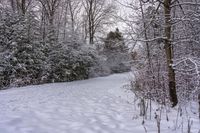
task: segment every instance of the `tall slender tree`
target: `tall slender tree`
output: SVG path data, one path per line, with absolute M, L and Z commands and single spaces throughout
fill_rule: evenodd
M 168 82 L 170 98 L 173 107 L 177 105 L 178 101 L 176 91 L 176 83 L 175 74 L 174 70 L 172 66 L 173 62 L 173 49 L 172 51 L 173 47 L 171 41 L 171 34 L 172 36 L 171 30 L 172 26 L 171 21 L 171 0 L 164 0 L 163 6 L 164 6 L 165 25 L 165 37 L 166 37 L 164 42 L 165 44 L 164 49 L 165 47 L 165 52 L 166 56 L 168 71 Z

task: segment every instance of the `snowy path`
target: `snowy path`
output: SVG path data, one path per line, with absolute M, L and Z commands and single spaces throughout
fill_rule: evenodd
M 69 83 L 63 83 L 51 84 L 35 86 L 31 86 L 15 89 L 6 90 L 0 92 L 0 133 L 129 133 L 133 133 L 133 128 L 136 133 L 140 130 L 145 130 L 142 129 L 140 124 L 133 123 L 132 118 L 133 114 L 133 110 L 131 105 L 124 99 L 120 95 L 126 91 L 121 87 L 128 82 L 128 73 L 125 74 L 118 74 L 106 77 L 97 78 L 83 81 L 77 81 Z
M 133 93 L 123 88 L 123 86 L 129 83 L 130 75 L 128 72 L 123 74 L 117 74 L 105 77 L 96 78 L 82 81 L 78 81 L 67 83 L 59 83 L 25 87 L 9 89 L 9 90 L 0 91 L 0 133 L 145 133 L 144 127 L 141 124 L 143 120 L 139 115 L 139 111 L 136 104 L 133 104 L 134 97 Z M 192 122 L 192 133 L 198 133 L 200 130 L 200 125 L 197 113 L 188 116 L 188 114 L 181 118 L 180 117 L 176 123 L 177 117 L 176 109 L 168 112 L 169 122 L 165 118 L 166 114 L 162 113 L 161 130 L 162 133 L 187 133 L 187 127 L 188 117 Z M 152 111 L 152 120 L 145 120 L 145 127 L 148 133 L 157 133 L 157 128 L 156 121 L 153 115 L 155 112 Z M 198 109 L 197 104 L 192 104 L 186 107 L 196 113 Z M 157 109 L 157 105 L 153 105 L 153 108 Z

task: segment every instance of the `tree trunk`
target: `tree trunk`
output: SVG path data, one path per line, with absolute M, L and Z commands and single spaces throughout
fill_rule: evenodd
M 94 20 L 93 16 L 94 18 L 93 14 L 93 10 L 96 10 L 92 8 L 95 8 L 93 7 L 94 1 L 95 0 L 90 0 L 89 3 L 89 7 L 88 18 L 89 24 L 88 22 L 89 30 L 89 42 L 90 44 L 94 44 L 94 32 L 93 34 L 94 26 L 94 21 L 93 18 Z
M 64 29 L 63 40 L 66 41 L 66 34 L 67 20 L 67 16 L 68 6 L 66 6 L 64 18 Z
M 164 6 L 165 22 L 165 36 L 166 38 L 164 42 L 165 42 L 165 50 L 167 62 L 168 72 L 168 80 L 169 90 L 170 100 L 172 104 L 172 107 L 175 107 L 177 105 L 178 101 L 176 91 L 176 85 L 175 74 L 174 70 L 172 66 L 173 62 L 172 57 L 173 59 L 173 54 L 171 40 L 171 26 L 172 28 L 171 21 L 171 0 L 164 0 Z
M 16 12 L 16 4 L 14 0 L 10 0 L 10 2 L 13 12 Z
M 42 11 L 41 18 L 41 24 L 40 28 L 43 41 L 44 43 L 46 40 L 46 28 L 45 24 L 46 26 L 46 21 L 44 9 L 42 9 L 41 13 Z
M 25 15 L 26 11 L 26 0 L 22 0 L 21 3 L 21 10 L 23 15 Z
M 71 24 L 73 35 L 75 31 L 75 25 L 74 14 L 72 6 L 72 4 L 71 0 L 68 0 L 69 11 L 70 11 Z
M 26 0 L 23 0 L 19 1 L 21 0 L 16 0 L 16 4 L 18 12 L 19 13 L 23 15 L 25 15 L 26 11 Z

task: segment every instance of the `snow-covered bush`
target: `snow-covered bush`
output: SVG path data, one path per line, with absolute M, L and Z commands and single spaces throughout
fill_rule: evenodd
M 128 47 L 126 46 L 121 32 L 120 33 L 118 27 L 115 32 L 109 32 L 104 42 L 105 42 L 104 48 L 102 52 L 102 53 L 105 57 L 105 63 L 108 68 L 109 68 L 111 73 L 118 73 L 130 71 L 130 56 L 128 51 Z
M 85 79 L 89 78 L 89 71 L 90 67 L 92 67 L 95 62 L 96 58 L 96 56 L 93 52 L 89 47 L 85 47 L 84 44 L 78 44 L 78 42 L 69 42 L 69 44 L 65 43 L 66 47 L 62 44 L 61 43 L 60 47 L 50 53 L 50 58 L 49 56 L 50 62 L 50 70 L 48 80 L 51 82 L 58 82 L 69 81 Z M 78 47 L 73 47 L 76 45 L 81 45 Z
M 96 56 L 97 54 L 95 63 L 90 69 L 90 77 L 106 76 L 113 73 L 118 73 L 130 71 L 131 68 L 130 63 L 131 60 L 128 47 L 125 44 L 124 39 L 121 32 L 120 33 L 118 27 L 115 32 L 112 31 L 108 33 L 106 38 L 101 41 L 104 43 L 100 43 L 96 45 L 96 54 L 95 54 Z
M 85 79 L 89 77 L 90 69 L 97 61 L 97 56 L 94 49 L 85 45 L 81 40 L 77 39 L 68 38 L 68 41 L 60 43 L 56 38 L 53 27 L 49 27 L 47 36 L 45 40 L 41 39 L 40 31 L 38 23 L 33 14 L 28 14 L 24 16 L 5 10 L 2 10 L 0 17 L 0 81 L 0 88 L 12 86 L 22 86 L 32 84 L 38 84 L 52 82 L 56 82 L 71 81 L 76 80 Z
M 106 62 L 106 57 L 102 55 L 97 54 L 95 55 L 97 55 L 96 58 L 96 59 L 93 65 L 91 66 L 93 67 L 90 67 L 89 77 L 93 77 L 106 76 L 111 74 L 111 71 L 109 67 Z
M 147 59 L 146 60 L 145 49 L 143 49 L 140 51 L 138 51 L 138 56 L 135 60 L 134 62 L 135 62 L 133 67 L 135 68 L 133 73 L 135 74 L 135 78 L 133 82 L 132 83 L 132 88 L 134 92 L 139 98 L 146 99 L 150 99 L 159 103 L 163 104 L 167 104 L 169 99 L 169 97 L 167 89 L 168 84 L 167 83 L 167 76 L 165 62 L 161 59 L 165 58 L 163 54 L 163 50 L 155 47 L 152 50 L 151 64 L 149 66 L 149 63 Z
M 13 85 L 21 85 L 34 84 L 39 82 L 41 77 L 40 74 L 42 70 L 42 64 L 45 58 L 44 59 L 44 55 L 42 52 L 42 46 L 41 46 L 39 41 L 40 39 L 38 35 L 37 26 L 37 22 L 38 23 L 31 14 L 27 14 L 27 16 L 23 16 L 16 14 L 13 13 L 7 10 L 1 10 L 0 27 L 0 37 L 1 47 L 0 54 L 1 58 L 0 65 L 2 69 L 0 71 L 2 82 L 0 87 L 3 87 Z

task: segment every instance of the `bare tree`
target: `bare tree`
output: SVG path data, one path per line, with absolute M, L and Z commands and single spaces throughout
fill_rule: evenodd
M 41 10 L 42 14 L 41 12 L 41 21 L 42 19 L 41 27 L 43 39 L 44 42 L 49 41 L 50 44 L 55 44 L 56 41 L 58 41 L 58 39 L 56 35 L 56 27 L 55 22 L 56 12 L 59 6 L 60 0 L 38 0 L 41 4 L 42 5 Z
M 199 58 L 199 52 L 198 52 L 200 39 L 199 36 L 200 31 L 199 26 L 199 16 L 200 12 L 199 7 L 200 6 L 199 1 L 195 0 L 152 0 L 144 1 L 140 0 L 138 5 L 133 3 L 133 1 L 125 4 L 120 1 L 117 2 L 119 3 L 134 13 L 129 15 L 128 17 L 120 17 L 120 20 L 127 25 L 127 35 L 129 40 L 133 40 L 135 42 L 139 42 L 140 44 L 149 44 L 150 55 L 150 59 L 152 63 L 151 74 L 147 72 L 145 76 L 144 71 L 150 71 L 149 69 L 145 68 L 146 63 L 143 63 L 142 69 L 144 75 L 138 75 L 144 78 L 139 80 L 143 83 L 140 87 L 146 90 L 148 87 L 151 91 L 157 88 L 165 88 L 162 90 L 157 89 L 157 92 L 162 91 L 166 91 L 166 98 L 169 98 L 171 102 L 173 107 L 187 99 L 187 100 L 196 97 L 199 93 L 199 85 L 196 79 L 197 78 L 194 65 L 191 61 L 183 61 L 184 57 Z M 177 62 L 185 62 L 175 67 L 173 66 Z M 148 51 L 146 51 L 142 54 L 148 55 Z M 142 48 L 146 48 L 146 45 L 142 45 Z M 145 58 L 144 62 L 149 59 Z M 196 93 L 192 93 L 195 89 Z M 153 94 L 148 91 L 145 91 L 151 94 Z M 152 8 L 154 10 L 148 10 Z
M 25 15 L 28 10 L 28 9 L 32 3 L 34 1 L 32 0 L 9 0 L 11 7 L 13 11 L 13 12 L 17 12 L 16 11 L 21 14 Z
M 79 16 L 80 18 L 79 14 L 81 11 L 82 6 L 80 1 L 78 0 L 74 1 L 70 0 L 68 0 L 67 4 L 68 3 L 70 18 L 71 22 L 72 32 L 76 32 L 75 31 L 77 27 L 75 26 L 78 25 L 78 20 L 77 20 Z
M 43 9 L 45 14 L 48 19 L 48 21 L 50 25 L 54 25 L 54 20 L 57 8 L 58 8 L 60 0 L 39 0 L 42 5 Z
M 102 1 L 96 0 L 83 0 L 83 5 L 85 10 L 87 25 L 86 29 L 87 29 L 89 36 L 89 43 L 92 44 L 94 43 L 95 33 L 102 28 L 103 25 L 105 25 L 109 24 L 111 18 L 113 13 L 114 13 L 115 8 L 113 4 L 109 3 L 108 4 L 106 0 L 100 0 Z

